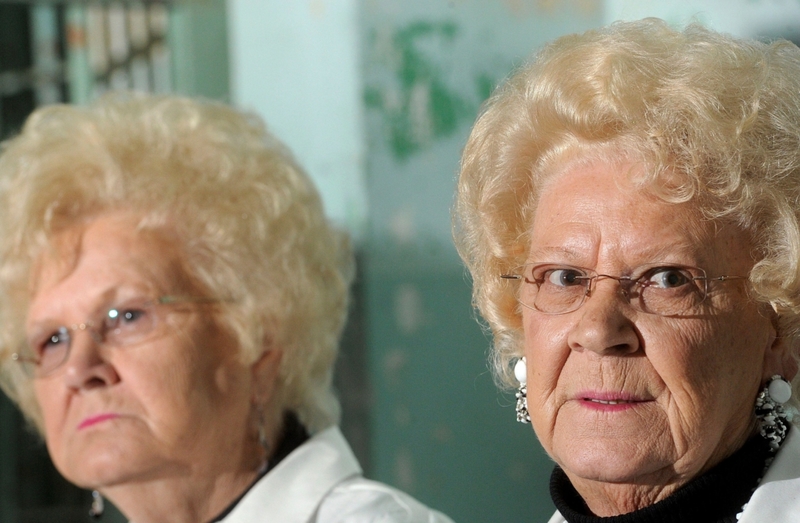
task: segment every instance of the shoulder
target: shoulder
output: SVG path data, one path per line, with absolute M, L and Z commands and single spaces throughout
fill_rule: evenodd
M 384 484 L 359 477 L 355 477 L 342 482 L 332 489 L 321 502 L 314 523 L 453 523 L 448 517 L 427 507 L 407 494 Z
M 800 521 L 800 432 L 796 427 L 792 427 L 787 439 L 745 508 L 739 523 L 759 523 L 765 521 L 777 523 L 786 523 Z
M 364 479 L 357 461 L 344 438 L 336 427 L 331 427 L 317 434 L 290 454 L 256 484 L 221 523 L 252 523 L 268 521 L 284 523 L 453 523 L 449 518 L 428 508 L 411 497 L 384 484 Z

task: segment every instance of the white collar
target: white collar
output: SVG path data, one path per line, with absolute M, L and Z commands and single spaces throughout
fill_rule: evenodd
M 794 426 L 790 426 L 789 434 L 761 482 L 748 503 L 740 518 L 738 523 L 761 523 L 767 521 L 774 522 L 791 522 L 800 521 L 800 431 Z
M 329 491 L 342 481 L 348 478 L 361 475 L 362 471 L 352 451 L 338 428 L 333 426 L 318 433 L 283 459 L 278 465 L 254 485 L 231 512 L 219 523 L 246 523 L 264 520 L 266 514 L 270 521 L 278 521 L 282 523 L 304 523 L 310 520 L 322 500 Z

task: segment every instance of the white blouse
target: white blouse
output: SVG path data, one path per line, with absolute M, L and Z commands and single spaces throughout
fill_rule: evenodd
M 361 469 L 348 444 L 337 427 L 330 427 L 315 435 L 283 459 L 280 463 L 253 486 L 221 523 L 452 523 L 448 517 L 423 505 L 408 495 L 384 484 L 363 478 Z

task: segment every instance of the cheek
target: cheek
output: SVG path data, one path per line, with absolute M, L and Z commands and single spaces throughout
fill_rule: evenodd
M 705 321 L 697 323 L 666 325 L 662 328 L 642 332 L 643 348 L 648 360 L 665 383 L 684 387 L 695 381 L 702 382 L 708 377 L 714 374 L 712 367 L 716 366 L 716 356 L 718 351 L 710 345 L 718 345 L 714 340 L 713 331 Z
M 556 321 L 560 318 L 556 316 L 543 319 L 538 316 L 535 320 L 523 312 L 524 338 L 524 354 L 527 359 L 527 372 L 528 378 L 527 387 L 529 410 L 534 428 L 541 441 L 547 441 L 556 419 L 559 398 L 557 392 L 559 382 L 570 354 L 566 339 L 568 327 Z
M 712 321 L 686 322 L 664 332 L 650 347 L 647 357 L 668 390 L 673 406 L 681 412 L 679 418 L 701 432 L 710 424 L 710 419 L 718 418 L 715 424 L 720 428 L 726 427 L 732 420 L 740 418 L 745 414 L 741 407 L 754 399 L 762 371 L 764 350 L 768 342 L 769 332 L 763 323 L 743 315 L 732 317 L 718 316 Z
M 203 403 L 196 400 L 201 388 L 208 386 L 196 357 L 192 357 L 191 351 L 181 350 L 174 346 L 167 346 L 160 350 L 147 351 L 153 354 L 162 354 L 161 358 L 156 361 L 146 358 L 138 358 L 134 361 L 120 362 L 117 367 L 121 376 L 122 384 L 134 398 L 134 400 L 153 422 L 161 426 L 175 423 L 185 416 L 191 415 L 191 411 Z
M 241 390 L 248 385 L 244 367 L 223 351 L 219 337 L 201 330 L 193 336 L 177 340 L 148 352 L 162 355 L 160 359 L 143 358 L 130 365 L 127 375 L 123 369 L 123 382 L 127 381 L 130 390 L 135 390 L 140 404 L 152 421 L 156 430 L 178 437 L 183 433 L 193 434 L 202 426 L 206 426 L 231 412 L 231 402 L 242 398 Z
M 768 333 L 763 322 L 756 319 L 749 320 L 746 316 L 714 318 L 717 321 L 705 323 L 703 327 L 683 329 L 680 334 L 684 348 L 678 352 L 676 359 L 686 367 L 686 373 L 696 381 L 702 383 L 725 383 L 735 386 L 744 386 L 743 377 L 760 375 L 763 363 L 764 351 L 768 342 Z
M 53 387 L 49 381 L 40 381 L 34 385 L 34 391 L 37 402 L 40 408 L 46 425 L 53 425 L 64 413 L 63 400 L 58 387 Z
M 532 312 L 528 314 L 527 309 L 523 312 L 524 354 L 528 359 L 528 374 L 530 375 L 532 371 L 545 380 L 541 387 L 554 386 L 560 372 L 570 352 L 567 340 L 570 330 L 573 326 L 566 316 L 548 316 Z
M 34 384 L 34 393 L 42 415 L 45 442 L 51 455 L 56 459 L 60 456 L 59 450 L 62 443 L 68 409 L 67 399 L 62 387 L 55 386 L 54 380 L 44 381 L 40 380 Z

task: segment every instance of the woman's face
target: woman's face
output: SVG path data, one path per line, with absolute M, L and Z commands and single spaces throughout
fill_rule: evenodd
M 581 307 L 573 312 L 553 316 L 523 307 L 524 349 L 528 364 L 528 403 L 534 429 L 547 452 L 561 465 L 579 491 L 581 482 L 626 483 L 657 485 L 681 484 L 733 452 L 754 432 L 753 404 L 758 391 L 768 376 L 783 372 L 780 363 L 784 348 L 777 340 L 770 312 L 748 300 L 746 280 L 709 283 L 708 296 L 699 309 L 679 317 L 665 317 L 636 311 L 620 291 L 620 284 L 612 279 L 599 279 Z M 701 220 L 688 204 L 669 204 L 633 187 L 624 174 L 636 166 L 599 163 L 571 168 L 545 182 L 533 223 L 529 260 L 590 268 L 601 274 L 622 276 L 645 264 L 662 263 L 703 268 L 709 276 L 747 276 L 754 263 L 746 236 L 735 228 Z
M 180 475 L 225 473 L 232 470 L 257 468 L 260 450 L 253 448 L 253 425 L 251 417 L 252 370 L 238 360 L 234 338 L 218 326 L 210 313 L 214 305 L 187 303 L 160 308 L 164 320 L 148 340 L 128 347 L 105 347 L 87 330 L 75 330 L 68 359 L 49 376 L 34 379 L 34 390 L 43 415 L 46 444 L 56 466 L 65 477 L 79 485 L 97 488 Z M 69 230 L 56 238 L 56 251 L 40 260 L 26 326 L 29 339 L 57 331 L 59 326 L 71 326 L 99 319 L 109 308 L 132 302 L 139 302 L 165 295 L 185 296 L 193 292 L 180 268 L 176 249 L 164 238 L 152 233 L 136 233 L 134 217 L 124 214 L 107 214 L 80 228 Z

